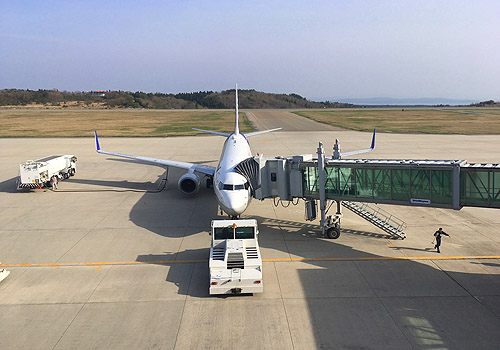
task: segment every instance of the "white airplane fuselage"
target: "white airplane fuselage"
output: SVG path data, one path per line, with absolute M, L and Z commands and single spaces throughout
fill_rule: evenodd
M 244 160 L 252 156 L 249 143 L 245 136 L 240 133 L 233 133 L 226 139 L 220 160 L 214 175 L 214 179 L 213 183 L 214 189 L 218 203 L 222 210 L 231 216 L 238 216 L 244 212 L 250 203 L 251 199 L 251 189 L 245 177 L 239 174 L 234 170 L 235 166 Z

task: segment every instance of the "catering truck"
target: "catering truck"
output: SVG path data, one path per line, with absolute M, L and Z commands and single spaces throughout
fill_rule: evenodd
M 29 188 L 41 188 L 45 186 L 50 186 L 50 180 L 52 176 L 56 176 L 60 180 L 68 178 L 76 173 L 76 164 L 77 158 L 73 155 L 61 155 L 57 156 L 51 156 L 35 161 L 29 160 L 21 164 L 20 165 L 20 174 L 17 186 L 18 189 Z
M 258 228 L 256 219 L 251 219 L 247 220 L 213 220 L 211 224 L 211 233 L 212 237 L 209 262 L 210 284 L 209 292 L 211 295 L 218 294 L 226 294 L 259 293 L 263 292 L 262 269 L 262 260 L 258 243 Z

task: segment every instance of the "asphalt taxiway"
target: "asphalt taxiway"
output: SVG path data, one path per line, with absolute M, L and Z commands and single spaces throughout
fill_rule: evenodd
M 176 189 L 176 182 L 183 171 L 170 169 L 167 187 L 162 190 L 161 180 L 165 175 L 165 169 L 97 154 L 92 137 L 75 139 L 0 139 L 0 262 L 12 273 L 0 285 L 0 349 L 298 349 L 499 349 L 500 339 L 500 210 L 464 207 L 461 211 L 416 207 L 382 206 L 408 223 L 407 240 L 394 240 L 350 212 L 344 214 L 342 235 L 337 241 L 320 238 L 318 224 L 304 221 L 304 203 L 286 208 L 274 206 L 272 201 L 253 201 L 243 216 L 258 219 L 261 234 L 259 240 L 264 261 L 264 293 L 252 296 L 210 297 L 208 293 L 208 261 L 210 220 L 219 218 L 213 191 L 202 188 L 196 196 L 185 196 Z M 466 159 L 470 162 L 500 163 L 498 148 L 500 136 L 414 135 L 379 133 L 375 151 L 364 156 L 371 158 Z M 168 159 L 216 164 L 225 138 L 211 136 L 175 138 L 103 138 L 100 145 L 104 150 Z M 320 140 L 330 149 L 337 137 L 344 151 L 367 147 L 371 137 L 369 133 L 327 130 L 323 131 L 277 132 L 250 138 L 253 151 L 269 156 L 314 153 Z M 60 153 L 78 155 L 77 176 L 60 183 L 59 190 L 15 191 L 15 180 L 20 162 Z M 452 236 L 443 238 L 441 255 L 432 250 L 433 233 L 440 226 Z M 256 115 L 267 128 L 265 115 Z

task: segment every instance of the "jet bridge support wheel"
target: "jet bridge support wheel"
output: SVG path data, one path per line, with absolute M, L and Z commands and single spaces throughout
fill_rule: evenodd
M 335 225 L 335 226 L 328 227 L 326 231 L 326 237 L 330 239 L 338 239 L 340 235 L 340 227 L 339 225 Z

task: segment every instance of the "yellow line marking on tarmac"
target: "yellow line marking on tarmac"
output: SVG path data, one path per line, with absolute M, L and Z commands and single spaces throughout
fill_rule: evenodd
M 99 265 L 97 269 L 96 268 L 96 272 L 100 270 L 102 266 L 103 265 Z
M 307 258 L 274 258 L 262 259 L 263 262 L 283 262 L 306 261 L 364 261 L 387 260 L 462 260 L 485 259 L 500 259 L 500 255 L 498 256 L 434 256 L 412 257 L 401 256 L 399 257 L 329 257 Z M 200 263 L 207 262 L 209 259 L 195 259 L 191 260 L 160 260 L 138 261 L 97 262 L 86 262 L 64 263 L 44 263 L 22 264 L 0 264 L 0 267 L 51 267 L 53 266 L 58 268 L 68 266 L 85 266 L 98 267 L 97 272 L 102 266 L 111 265 L 128 265 L 151 264 L 165 264 L 188 263 Z
M 249 112 L 261 125 L 264 129 L 268 129 L 267 128 L 264 124 L 264 123 L 260 121 L 260 119 L 256 117 L 256 116 L 253 112 Z

